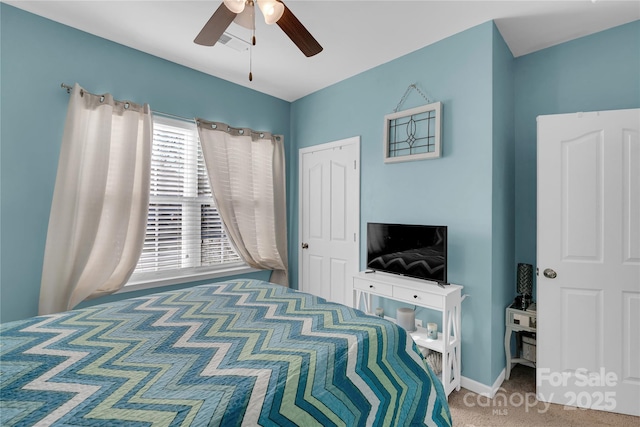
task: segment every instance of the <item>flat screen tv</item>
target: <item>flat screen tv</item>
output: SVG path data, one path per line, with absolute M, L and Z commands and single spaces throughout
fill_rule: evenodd
M 447 226 L 442 226 L 399 224 L 374 223 L 367 223 L 367 269 L 384 272 L 432 281 L 442 284 L 447 284 Z

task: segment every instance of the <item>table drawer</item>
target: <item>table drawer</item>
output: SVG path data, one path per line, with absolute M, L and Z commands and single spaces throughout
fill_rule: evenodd
M 437 295 L 427 292 L 420 291 L 408 288 L 398 287 L 393 287 L 393 297 L 411 303 L 422 306 L 429 306 L 429 307 L 442 309 L 444 306 L 444 301 L 442 296 Z
M 507 308 L 506 315 L 506 322 L 507 326 L 511 326 L 515 330 L 526 330 L 530 331 L 535 332 L 537 324 L 537 319 L 536 312 L 531 312 L 523 310 L 512 308 L 511 306 Z
M 354 281 L 354 288 L 361 291 L 374 293 L 378 295 L 389 296 L 393 296 L 393 286 L 379 282 L 371 281 L 355 278 Z

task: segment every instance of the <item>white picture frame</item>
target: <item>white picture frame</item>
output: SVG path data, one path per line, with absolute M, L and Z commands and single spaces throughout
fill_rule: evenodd
M 442 105 L 441 101 L 410 109 L 389 114 L 384 116 L 384 163 L 390 163 L 437 158 L 441 157 L 441 125 Z

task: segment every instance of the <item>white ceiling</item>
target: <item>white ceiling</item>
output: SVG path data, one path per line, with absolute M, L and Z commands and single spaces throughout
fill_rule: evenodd
M 266 26 L 260 12 L 256 12 L 256 44 L 252 54 L 253 82 L 248 81 L 250 51 L 239 52 L 219 43 L 212 47 L 197 46 L 192 41 L 223 0 L 176 1 L 162 0 L 132 1 L 99 0 L 69 1 L 48 0 L 44 1 L 3 1 L 8 4 L 147 53 L 288 101 L 293 101 L 318 90 L 477 25 L 493 19 L 515 57 L 632 21 L 640 19 L 640 0 L 494 1 L 475 0 L 463 1 L 414 0 L 410 1 L 356 0 L 287 0 L 286 4 L 324 48 L 323 52 L 311 58 L 306 58 L 276 25 Z M 248 41 L 250 36 L 247 30 L 233 23 L 227 31 Z

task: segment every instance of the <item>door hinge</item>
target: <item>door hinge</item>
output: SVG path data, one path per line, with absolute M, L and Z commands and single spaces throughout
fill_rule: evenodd
M 354 160 L 354 170 L 357 169 L 356 162 L 358 161 Z
M 354 233 L 354 242 L 356 242 L 356 233 Z

